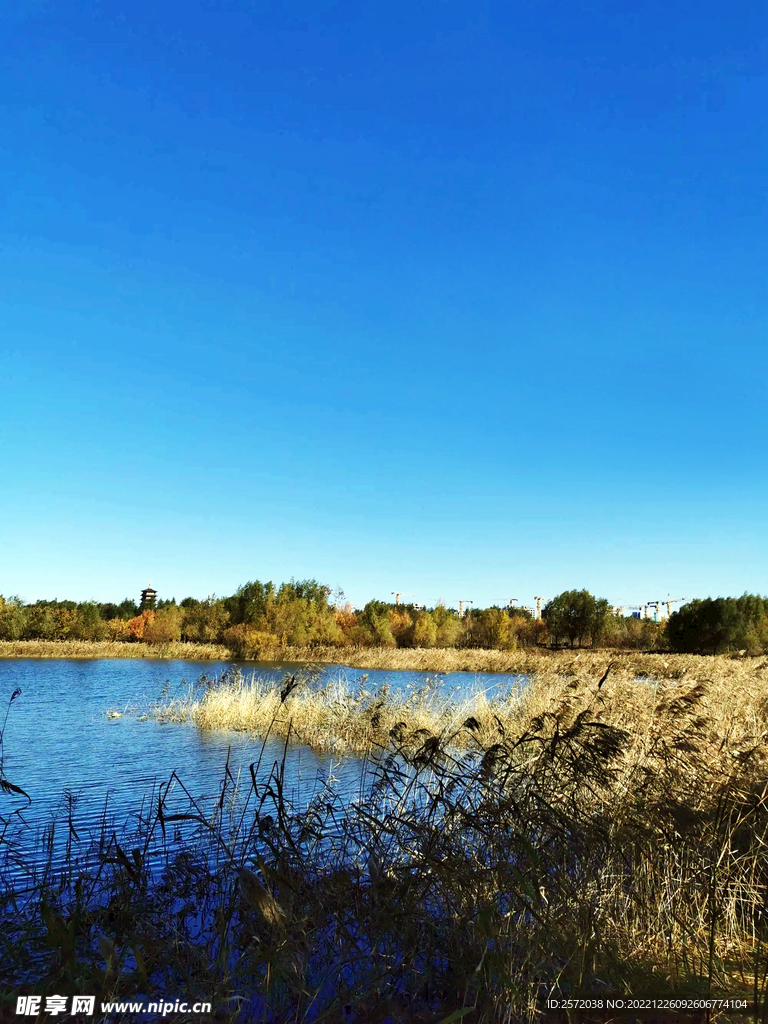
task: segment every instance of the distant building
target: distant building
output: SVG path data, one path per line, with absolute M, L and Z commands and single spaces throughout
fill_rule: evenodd
M 146 610 L 154 610 L 156 606 L 157 592 L 152 588 L 151 579 L 149 581 L 148 587 L 141 591 L 141 600 L 139 610 L 140 612 Z

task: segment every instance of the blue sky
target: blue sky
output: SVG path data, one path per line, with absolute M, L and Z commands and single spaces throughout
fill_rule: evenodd
M 2 359 L 0 593 L 36 598 L 114 599 L 137 594 L 150 575 L 161 596 L 227 594 L 247 580 L 316 577 L 360 604 L 398 589 L 423 602 L 523 603 L 581 586 L 618 603 L 768 590 L 766 425 L 768 9 L 762 4 L 566 2 L 498 3 L 184 2 L 25 0 L 0 12 L 5 59 L 0 75 L 0 266 Z

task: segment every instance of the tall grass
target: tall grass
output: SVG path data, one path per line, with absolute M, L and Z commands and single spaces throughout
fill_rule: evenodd
M 318 750 L 366 754 L 389 746 L 392 736 L 408 749 L 422 744 L 426 737 L 440 737 L 441 742 L 457 747 L 477 746 L 477 739 L 490 741 L 495 734 L 500 715 L 505 721 L 515 716 L 519 702 L 519 689 L 510 686 L 504 699 L 491 701 L 484 690 L 456 700 L 453 694 L 441 692 L 437 678 L 417 687 L 413 683 L 393 693 L 388 685 L 374 690 L 364 677 L 359 688 L 352 690 L 341 680 L 320 686 L 318 672 L 294 673 L 279 684 L 232 669 L 217 678 L 203 677 L 196 686 L 189 688 L 184 696 L 156 706 L 151 713 L 160 721 L 190 721 L 203 730 L 233 729 L 250 732 L 259 737 L 282 737 Z M 472 716 L 478 723 L 475 737 L 464 728 L 465 721 Z
M 665 676 L 685 671 L 713 672 L 732 671 L 734 663 L 754 664 L 754 659 L 732 655 L 708 656 L 634 652 L 620 653 L 607 650 L 572 650 L 552 651 L 545 648 L 527 648 L 511 651 L 482 649 L 427 648 L 423 649 L 303 647 L 284 647 L 264 651 L 261 660 L 276 663 L 340 664 L 358 668 L 449 673 L 453 672 L 530 674 L 561 668 L 568 670 L 574 667 L 583 672 L 612 661 L 618 665 L 635 666 L 640 673 Z
M 708 656 L 649 653 L 615 653 L 608 651 L 552 651 L 541 648 L 529 648 L 513 651 L 477 649 L 431 648 L 420 649 L 276 646 L 262 649 L 259 664 L 307 665 L 336 664 L 359 668 L 438 673 L 457 672 L 531 674 L 578 666 L 580 671 L 589 671 L 591 666 L 605 665 L 609 660 L 651 675 L 674 675 L 681 672 L 732 673 L 736 664 L 753 665 L 755 660 L 734 655 Z M 33 640 L 0 641 L 0 658 L 165 658 L 183 660 L 216 660 L 237 662 L 229 648 L 220 644 L 207 644 L 176 641 L 158 645 L 139 642 L 67 640 L 59 641 Z
M 500 710 L 492 703 L 458 723 L 454 716 L 438 732 L 391 728 L 382 732 L 366 798 L 345 805 L 331 784 L 305 810 L 291 806 L 286 787 L 286 755 L 264 782 L 255 762 L 247 788 L 230 801 L 234 781 L 227 771 L 213 817 L 191 799 L 181 811 L 164 788 L 131 838 L 105 830 L 91 868 L 73 853 L 63 877 L 31 871 L 26 902 L 8 886 L 0 897 L 0 989 L 11 1002 L 20 991 L 164 992 L 211 998 L 222 1021 L 437 1021 L 464 1009 L 469 1023 L 543 1020 L 541 998 L 548 994 L 737 994 L 756 1000 L 757 1018 L 765 1020 L 768 977 L 768 710 L 766 662 L 709 662 L 711 674 L 693 671 L 700 661 L 667 663 L 667 677 L 638 681 L 642 663 L 572 658 L 537 676 L 523 696 Z M 271 698 L 272 734 L 284 712 L 295 715 L 310 692 L 289 678 Z M 170 839 L 180 825 L 198 827 L 200 843 L 175 853 Z
M 252 732 L 255 736 L 292 736 L 295 741 L 317 749 L 365 753 L 388 746 L 394 734 L 401 743 L 407 736 L 416 741 L 428 733 L 437 737 L 442 744 L 461 749 L 492 741 L 500 729 L 514 731 L 535 706 L 541 710 L 566 687 L 568 693 L 589 680 L 598 681 L 608 669 L 611 677 L 610 702 L 606 707 L 616 725 L 637 728 L 642 721 L 647 729 L 654 714 L 656 689 L 691 678 L 707 679 L 709 712 L 717 717 L 718 728 L 732 737 L 744 715 L 756 731 L 764 684 L 768 681 L 768 659 L 737 659 L 722 657 L 589 654 L 558 653 L 546 656 L 518 654 L 513 668 L 533 682 L 471 691 L 459 696 L 441 689 L 439 674 L 419 685 L 415 683 L 392 690 L 388 684 L 376 689 L 365 675 L 355 689 L 341 680 L 320 685 L 321 666 L 298 670 L 279 683 L 233 667 L 218 677 L 204 676 L 181 697 L 156 706 L 152 715 L 162 721 L 190 721 L 205 730 L 230 729 Z M 464 724 L 471 717 L 477 724 L 475 731 L 466 731 Z
M 59 641 L 32 640 L 0 641 L 0 659 L 20 658 L 73 659 L 143 658 L 185 660 L 230 660 L 230 652 L 225 646 L 216 644 L 195 644 L 176 641 L 163 644 L 152 644 L 110 641 L 63 640 Z
M 259 661 L 288 664 L 340 664 L 352 667 L 376 669 L 421 671 L 436 673 L 459 672 L 495 672 L 514 673 L 531 671 L 554 653 L 543 649 L 529 649 L 513 651 L 443 648 L 372 648 L 279 646 L 262 649 Z

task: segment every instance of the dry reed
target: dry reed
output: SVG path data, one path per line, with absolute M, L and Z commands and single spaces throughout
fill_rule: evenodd
M 420 671 L 434 673 L 463 672 L 524 673 L 536 670 L 531 666 L 541 665 L 542 660 L 557 655 L 544 649 L 527 649 L 512 651 L 477 649 L 431 648 L 386 648 L 312 647 L 280 646 L 261 650 L 260 662 L 283 664 L 338 664 L 351 667 L 400 671 Z
M 188 721 L 205 730 L 227 729 L 246 731 L 263 738 L 268 734 L 292 740 L 317 750 L 365 754 L 389 745 L 392 737 L 409 748 L 421 745 L 427 736 L 436 736 L 460 749 L 477 742 L 463 725 L 470 716 L 478 720 L 477 738 L 491 738 L 497 730 L 496 720 L 514 718 L 520 701 L 517 687 L 509 688 L 504 700 L 491 700 L 483 690 L 456 700 L 452 694 L 441 693 L 436 681 L 418 688 L 411 684 L 402 691 L 391 692 L 389 685 L 376 690 L 363 685 L 352 692 L 342 681 L 319 687 L 316 674 L 295 673 L 279 684 L 230 670 L 217 681 L 205 677 L 185 696 L 156 706 L 151 713 L 160 721 Z
M 156 645 L 140 642 L 65 640 L 58 641 L 38 640 L 18 640 L 14 641 L 0 641 L 0 659 L 25 658 L 56 659 L 88 659 L 135 658 L 189 660 L 231 660 L 229 650 L 221 644 L 196 644 L 177 641 Z
M 605 653 L 555 653 L 544 656 L 517 652 L 514 673 L 528 675 L 531 685 L 502 686 L 499 696 L 492 696 L 490 687 L 456 698 L 454 694 L 440 692 L 439 675 L 420 687 L 410 683 L 406 689 L 374 688 L 365 680 L 354 691 L 341 681 L 323 686 L 318 685 L 318 670 L 295 671 L 288 686 L 231 669 L 217 679 L 205 677 L 183 697 L 155 707 L 152 714 L 160 720 L 193 722 L 204 730 L 229 729 L 286 737 L 290 732 L 295 740 L 313 748 L 360 753 L 390 745 L 393 732 L 399 740 L 432 734 L 458 750 L 490 741 L 501 729 L 511 733 L 526 714 L 539 714 L 557 700 L 581 701 L 580 690 L 589 680 L 599 680 L 608 669 L 612 686 L 600 697 L 601 713 L 619 728 L 650 729 L 658 693 L 682 680 L 706 679 L 707 709 L 719 734 L 732 742 L 748 721 L 751 732 L 757 735 L 768 678 L 768 659 L 633 654 L 613 656 Z M 462 725 L 471 717 L 479 724 L 468 732 Z

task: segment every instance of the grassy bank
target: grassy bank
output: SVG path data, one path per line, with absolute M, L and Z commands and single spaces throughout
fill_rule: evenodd
M 512 651 L 481 649 L 427 648 L 373 648 L 276 646 L 263 648 L 259 661 L 245 664 L 287 664 L 306 665 L 339 664 L 351 667 L 396 671 L 405 670 L 438 673 L 460 672 L 528 674 L 573 666 L 581 672 L 597 670 L 609 660 L 642 673 L 672 676 L 694 670 L 697 665 L 710 674 L 721 672 L 724 665 L 729 673 L 735 663 L 743 661 L 734 655 L 711 656 L 614 652 L 606 650 L 551 651 L 543 648 L 528 648 Z M 0 641 L 0 658 L 169 658 L 183 660 L 217 660 L 237 662 L 225 645 L 190 643 L 175 641 L 159 645 L 137 642 L 68 640 L 64 641 L 20 640 L 16 641 Z M 746 664 L 753 665 L 755 659 L 743 659 Z
M 264 663 L 303 664 L 341 664 L 352 667 L 433 672 L 529 672 L 551 653 L 540 650 L 504 651 L 473 649 L 413 649 L 326 647 L 301 647 L 280 645 L 262 648 L 259 660 Z M 220 660 L 237 661 L 225 645 L 173 642 L 157 645 L 141 642 L 68 640 L 63 641 L 20 640 L 16 641 L 0 641 L 0 658 L 171 658 L 193 660 Z
M 85 871 L 74 847 L 64 879 L 30 874 L 31 903 L 4 892 L 0 907 L 0 988 L 11 1001 L 17 992 L 90 991 L 129 995 L 154 990 L 212 1000 L 221 1021 L 434 1022 L 462 1009 L 469 1024 L 542 1020 L 540 999 L 547 994 L 741 995 L 756 1002 L 762 1020 L 768 979 L 768 662 L 691 659 L 667 661 L 667 675 L 653 683 L 635 679 L 642 662 L 570 657 L 539 672 L 522 699 L 488 706 L 459 724 L 454 717 L 436 732 L 413 716 L 404 732 L 367 716 L 380 744 L 370 791 L 362 801 L 345 805 L 330 786 L 304 811 L 290 806 L 284 763 L 262 784 L 256 765 L 239 804 L 226 799 L 234 780 L 227 774 L 214 818 L 192 803 L 181 812 L 163 791 L 134 837 L 117 836 L 105 828 L 94 869 Z M 168 846 L 162 872 L 150 870 L 150 852 L 162 851 L 182 813 L 214 844 L 213 860 L 191 845 L 178 855 Z M 285 711 L 299 732 L 310 688 L 286 683 L 268 698 L 273 733 Z
M 280 646 L 263 647 L 259 662 L 285 664 L 340 664 L 352 667 L 411 670 L 433 672 L 527 672 L 550 653 L 536 650 L 507 652 L 476 649 L 412 649 Z M 167 658 L 193 660 L 213 660 L 236 661 L 231 650 L 222 644 L 203 644 L 174 641 L 159 645 L 141 642 L 68 640 L 60 641 L 19 640 L 0 642 L 0 659 L 19 658 Z
M 230 660 L 230 652 L 225 646 L 216 644 L 196 644 L 176 642 L 155 645 L 151 644 L 114 641 L 92 641 L 72 640 L 56 641 L 34 640 L 0 641 L 0 659 L 25 658 L 58 659 L 83 659 L 132 658 L 195 660 Z

